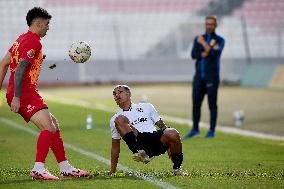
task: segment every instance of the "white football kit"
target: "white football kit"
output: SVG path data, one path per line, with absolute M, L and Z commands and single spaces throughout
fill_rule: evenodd
M 159 115 L 153 105 L 149 103 L 137 103 L 139 104 L 132 103 L 130 108 L 127 110 L 120 109 L 111 119 L 110 122 L 111 134 L 113 139 L 121 139 L 121 137 L 117 130 L 115 126 L 115 118 L 120 115 L 122 115 L 126 116 L 129 120 L 131 125 L 134 127 L 141 133 L 147 132 L 152 133 L 156 130 L 155 123 L 159 121 L 161 119 Z

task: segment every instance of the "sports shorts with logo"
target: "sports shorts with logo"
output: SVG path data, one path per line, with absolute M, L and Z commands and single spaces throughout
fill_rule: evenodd
M 23 117 L 26 122 L 29 122 L 31 117 L 37 112 L 40 110 L 44 109 L 48 109 L 47 105 L 44 101 L 43 98 L 35 91 L 31 91 L 33 92 L 25 93 L 21 94 L 20 99 L 20 107 L 18 113 Z M 13 95 L 11 95 L 7 94 L 6 97 L 8 105 L 11 106 L 12 98 L 13 100 Z

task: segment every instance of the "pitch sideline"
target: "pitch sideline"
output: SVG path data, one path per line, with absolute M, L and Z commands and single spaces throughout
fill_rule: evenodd
M 179 189 L 179 188 L 168 183 L 164 182 L 161 181 L 153 177 L 145 175 L 134 170 L 128 168 L 128 167 L 121 164 L 118 164 L 118 170 L 120 170 L 130 172 L 136 177 L 144 180 L 151 183 L 164 189 Z M 96 160 L 108 165 L 110 165 L 110 160 L 103 157 L 93 152 L 91 152 L 75 146 L 71 144 L 67 143 L 64 142 L 64 146 L 76 152 Z M 7 125 L 12 127 L 26 132 L 35 136 L 37 136 L 39 133 L 31 128 L 22 126 L 11 120 L 1 117 L 0 118 L 0 122 L 7 124 Z

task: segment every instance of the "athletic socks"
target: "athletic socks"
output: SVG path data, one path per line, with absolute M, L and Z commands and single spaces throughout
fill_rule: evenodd
M 44 168 L 44 163 L 40 162 L 35 162 L 33 170 L 34 169 L 39 170 Z
M 47 130 L 43 130 L 42 132 L 41 130 L 39 137 L 38 136 L 37 147 L 36 158 L 35 162 L 37 163 L 38 162 L 44 163 L 49 150 L 49 148 L 51 148 L 55 156 L 58 163 L 66 160 L 67 159 L 66 156 L 63 141 L 60 134 L 60 130 L 58 130 L 54 133 L 51 132 Z
M 51 145 L 51 144 L 53 137 L 54 134 L 51 132 L 47 130 L 42 130 L 44 131 L 41 131 L 37 141 L 37 146 L 36 150 L 37 150 L 36 154 L 36 158 L 35 162 L 40 162 L 44 163 L 48 153 L 49 149 L 49 148 Z
M 50 147 L 54 154 L 58 163 L 61 162 L 65 161 L 67 159 L 66 157 L 63 141 L 60 134 L 60 130 L 58 128 L 55 133 L 53 135 L 53 139 L 51 143 L 51 146 Z
M 60 162 L 59 165 L 60 170 L 67 170 L 71 168 L 73 168 L 66 159 L 65 161 Z
M 122 137 L 124 141 L 125 141 L 129 148 L 133 153 L 137 153 L 139 149 L 140 150 L 141 149 L 138 144 L 136 140 L 136 139 L 135 135 L 133 131 L 130 132 L 126 134 Z
M 173 169 L 179 169 L 181 167 L 183 160 L 183 153 L 181 152 L 179 153 L 172 153 L 171 155 L 173 163 Z

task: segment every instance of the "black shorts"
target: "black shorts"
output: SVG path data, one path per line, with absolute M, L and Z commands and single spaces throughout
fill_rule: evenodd
M 163 135 L 163 131 L 159 130 L 153 133 L 146 132 L 142 133 L 139 132 L 137 136 L 137 141 L 140 147 L 146 152 L 149 157 L 158 156 L 165 153 L 169 147 L 162 144 L 160 140 L 161 136 Z

